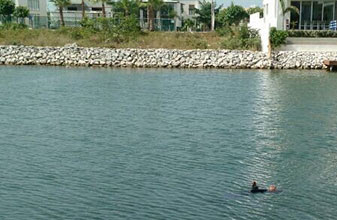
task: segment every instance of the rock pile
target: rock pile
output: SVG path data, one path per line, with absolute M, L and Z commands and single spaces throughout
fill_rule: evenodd
M 63 47 L 43 47 L 21 46 L 0 46 L 0 65 L 44 65 L 67 66 L 89 66 L 112 67 L 162 68 L 219 68 L 242 69 L 321 69 L 326 67 L 323 64 L 323 60 L 328 59 L 337 60 L 337 53 L 309 52 L 292 52 L 286 51 L 274 52 L 272 59 L 268 59 L 267 55 L 261 52 L 228 50 L 196 50 L 154 49 L 120 49 L 98 48 L 87 48 L 79 47 L 75 44 L 70 44 Z

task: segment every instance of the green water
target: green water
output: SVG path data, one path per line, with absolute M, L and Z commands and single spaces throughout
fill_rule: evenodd
M 337 74 L 323 72 L 293 71 L 274 72 L 270 71 L 188 70 L 149 70 L 62 68 L 43 67 L 0 67 L 0 219 L 258 219 L 334 219 L 337 215 L 337 136 Z M 282 192 L 251 195 L 248 191 L 252 180 L 256 180 L 262 188 L 274 183 Z

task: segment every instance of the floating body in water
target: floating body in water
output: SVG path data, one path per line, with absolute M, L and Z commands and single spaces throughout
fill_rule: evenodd
M 275 185 L 271 185 L 268 189 L 269 192 L 276 192 L 277 190 L 276 186 Z
M 277 190 L 275 185 L 271 185 L 268 189 L 259 189 L 259 187 L 258 187 L 256 182 L 254 181 L 252 185 L 252 188 L 250 192 L 253 193 L 259 193 L 272 192 L 276 192 Z

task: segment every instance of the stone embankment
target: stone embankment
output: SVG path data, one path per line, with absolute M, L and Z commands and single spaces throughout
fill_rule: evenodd
M 323 60 L 328 59 L 337 60 L 337 53 L 309 52 L 296 52 L 282 51 L 273 53 L 272 59 L 268 59 L 267 55 L 261 52 L 247 51 L 223 50 L 186 50 L 164 49 L 120 49 L 98 48 L 87 48 L 79 47 L 75 44 L 59 47 L 43 47 L 21 46 L 0 46 L 0 65 L 43 65 L 66 66 L 88 66 L 111 67 L 126 67 L 149 68 L 219 68 L 242 69 L 324 69 Z

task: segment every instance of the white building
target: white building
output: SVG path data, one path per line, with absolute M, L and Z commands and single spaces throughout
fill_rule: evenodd
M 296 6 L 299 10 L 299 14 L 295 13 L 287 13 L 283 16 L 280 0 L 263 0 L 264 16 L 265 17 L 261 18 L 256 14 L 251 15 L 249 26 L 256 29 L 260 30 L 263 51 L 268 51 L 268 46 L 269 30 L 271 27 L 275 27 L 280 30 L 292 29 L 299 30 L 325 30 L 329 29 L 330 22 L 337 19 L 337 0 L 284 0 L 286 8 L 290 6 Z
M 16 6 L 23 6 L 27 7 L 30 11 L 30 16 L 47 16 L 47 4 L 46 0 L 14 0 Z
M 283 19 L 282 17 L 281 11 L 279 8 L 279 0 L 263 0 L 263 2 L 264 14 L 262 18 L 260 18 L 260 13 L 257 13 L 250 15 L 250 18 L 249 27 L 255 29 L 259 31 L 261 37 L 262 51 L 266 52 L 268 51 L 269 43 L 269 31 L 271 27 L 276 27 L 280 29 L 282 29 L 280 20 Z
M 158 30 L 175 30 L 183 26 L 183 20 L 196 18 L 195 9 L 200 9 L 200 4 L 199 0 L 163 0 L 166 7 L 168 7 L 175 12 L 176 17 L 168 17 L 168 15 L 164 14 L 163 10 L 157 12 L 155 16 L 155 25 Z M 78 26 L 80 21 L 82 20 L 82 0 L 71 0 L 71 5 L 65 7 L 63 11 L 64 17 L 65 22 L 67 26 Z M 100 2 L 94 3 L 88 0 L 84 0 L 85 15 L 90 18 L 102 17 L 102 5 Z M 60 22 L 60 15 L 57 7 L 50 7 L 49 10 L 51 23 L 51 27 L 58 27 Z M 141 27 L 146 28 L 147 26 L 147 15 L 146 8 L 140 10 L 140 14 L 139 18 Z M 111 17 L 113 16 L 111 4 L 105 4 L 106 17 Z M 143 2 L 147 2 L 147 0 L 142 0 Z
M 71 0 L 71 5 L 69 5 L 63 9 L 63 14 L 65 22 L 67 26 L 77 26 L 78 24 L 82 19 L 82 0 Z M 89 18 L 93 18 L 102 17 L 103 15 L 102 4 L 101 2 L 93 3 L 92 1 L 86 0 L 84 2 L 85 16 Z M 59 11 L 57 7 L 54 7 L 49 9 L 51 23 L 51 27 L 55 27 L 59 26 L 60 19 L 60 15 Z M 112 17 L 112 14 L 111 9 L 112 9 L 111 5 L 105 3 L 105 9 L 106 17 Z
M 29 14 L 28 18 L 24 19 L 24 23 L 25 23 L 31 27 L 35 28 L 42 27 L 47 27 L 48 23 L 47 12 L 47 1 L 45 0 L 13 0 L 16 6 L 23 6 L 28 8 L 29 10 Z
M 195 9 L 200 9 L 200 1 L 198 0 L 163 0 L 165 5 L 171 7 L 174 11 L 176 15 L 174 18 L 167 18 L 163 13 L 162 15 L 160 11 L 157 11 L 156 17 L 156 21 L 162 23 L 172 22 L 174 27 L 174 29 L 179 28 L 181 28 L 183 24 L 183 21 L 187 19 L 195 19 L 196 17 Z M 143 27 L 147 27 L 147 18 L 146 9 L 141 9 L 140 14 L 140 19 L 142 28 Z M 159 24 L 159 26 L 167 26 L 169 25 Z M 163 29 L 159 28 L 159 29 L 163 30 L 167 30 L 165 28 Z M 143 2 L 147 2 L 147 0 L 143 0 Z
M 195 10 L 196 9 L 200 9 L 200 1 L 198 0 L 180 0 L 181 8 L 182 8 L 180 16 L 184 19 L 194 19 L 196 17 Z
M 293 6 L 297 8 L 300 12 L 299 14 L 293 13 L 288 13 L 283 16 L 282 9 L 279 0 L 264 0 L 263 3 L 265 15 L 266 18 L 271 25 L 272 26 L 281 29 L 316 30 L 321 30 L 328 29 L 331 21 L 336 20 L 337 2 L 336 0 L 285 0 L 286 7 Z

